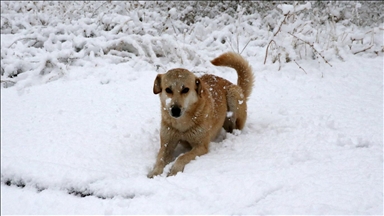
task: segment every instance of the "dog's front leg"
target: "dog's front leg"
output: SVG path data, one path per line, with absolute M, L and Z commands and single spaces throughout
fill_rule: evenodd
M 191 150 L 183 155 L 179 156 L 175 162 L 167 176 L 171 176 L 175 175 L 179 172 L 181 172 L 183 171 L 186 164 L 193 160 L 198 156 L 204 155 L 204 154 L 208 153 L 208 151 L 209 139 L 205 141 L 204 141 L 198 145 L 194 146 Z
M 147 176 L 149 178 L 153 178 L 154 176 L 162 174 L 165 166 L 169 163 L 170 163 L 172 159 L 172 155 L 175 148 L 178 142 L 178 140 L 169 140 L 161 136 L 161 146 L 159 151 L 157 157 L 156 163 L 153 169 Z

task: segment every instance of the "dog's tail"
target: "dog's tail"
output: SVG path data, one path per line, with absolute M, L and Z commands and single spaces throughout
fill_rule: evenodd
M 233 52 L 227 52 L 212 60 L 211 63 L 216 66 L 225 66 L 233 68 L 237 71 L 238 77 L 237 85 L 241 87 L 243 91 L 243 93 L 246 99 L 249 97 L 252 91 L 253 86 L 254 82 L 254 77 L 251 66 L 249 64 L 241 55 Z

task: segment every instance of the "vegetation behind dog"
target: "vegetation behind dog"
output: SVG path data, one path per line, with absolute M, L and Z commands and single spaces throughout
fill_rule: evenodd
M 301 59 L 317 59 L 321 63 L 331 66 L 335 57 L 344 61 L 348 54 L 375 56 L 383 55 L 383 17 L 384 5 L 380 2 L 328 2 L 324 1 L 308 2 L 291 2 L 215 1 L 179 2 L 170 1 L 134 2 L 107 1 L 101 2 L 15 2 L 1 1 L 1 35 L 18 35 L 12 43 L 2 44 L 1 55 L 1 79 L 2 87 L 10 87 L 23 80 L 21 87 L 44 83 L 56 80 L 64 76 L 70 67 L 81 67 L 91 62 L 97 66 L 97 59 L 103 58 L 114 64 L 132 61 L 154 65 L 154 70 L 164 72 L 168 64 L 183 65 L 194 65 L 197 69 L 209 66 L 200 59 L 208 60 L 224 50 L 231 50 L 247 55 L 257 55 L 246 49 L 249 44 L 263 48 L 266 52 L 257 54 L 263 56 L 264 64 L 278 64 L 278 71 L 288 63 L 297 65 L 303 72 L 308 73 L 299 63 Z M 211 57 L 196 52 L 196 47 L 203 47 L 213 52 Z

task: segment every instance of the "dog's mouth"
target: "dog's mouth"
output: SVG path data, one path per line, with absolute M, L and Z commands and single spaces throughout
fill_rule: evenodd
M 182 112 L 181 108 L 177 106 L 171 106 L 170 111 L 171 116 L 175 118 L 179 118 L 181 116 Z

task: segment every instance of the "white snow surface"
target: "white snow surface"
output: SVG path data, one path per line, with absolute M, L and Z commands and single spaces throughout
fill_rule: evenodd
M 123 62 L 111 62 L 111 57 L 89 55 L 83 64 L 67 66 L 62 76 L 47 83 L 49 77 L 37 78 L 32 73 L 21 78 L 13 87 L 1 88 L 1 214 L 202 214 L 254 215 L 277 214 L 330 214 L 334 215 L 383 214 L 383 57 L 362 53 L 355 54 L 343 52 L 343 59 L 338 58 L 335 53 L 328 53 L 327 57 L 332 67 L 321 59 L 303 59 L 298 62 L 305 72 L 294 62 L 284 63 L 279 71 L 279 65 L 270 61 L 264 64 L 265 50 L 268 41 L 264 38 L 263 47 L 257 41 L 249 44 L 242 54 L 249 62 L 256 77 L 255 86 L 248 102 L 248 118 L 245 128 L 232 134 L 227 133 L 224 140 L 211 143 L 208 154 L 199 157 L 187 164 L 183 172 L 171 177 L 165 177 L 172 163 L 167 166 L 163 175 L 150 179 L 146 176 L 153 166 L 159 146 L 160 108 L 159 96 L 152 93 L 155 76 L 175 67 L 184 67 L 199 74 L 212 73 L 236 83 L 237 76 L 235 70 L 211 66 L 208 61 L 231 49 L 220 47 L 205 49 L 206 42 L 182 45 L 200 56 L 179 64 L 158 59 L 161 70 L 152 62 L 139 61 L 139 57 Z M 20 34 L 1 34 L 1 47 L 8 47 L 16 40 L 24 36 Z M 112 35 L 99 36 L 100 44 L 106 43 Z M 16 51 L 25 49 L 22 43 L 17 43 Z M 209 34 L 209 30 L 200 25 L 199 30 Z M 170 11 L 173 17 L 178 15 L 173 7 Z M 171 36 L 165 33 L 158 38 L 166 39 Z M 83 24 L 81 19 L 74 26 Z M 40 58 L 50 58 L 46 55 Z

